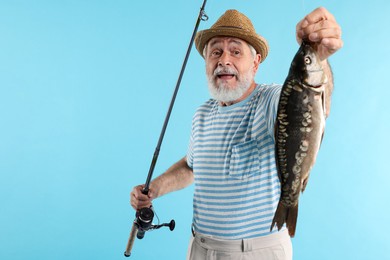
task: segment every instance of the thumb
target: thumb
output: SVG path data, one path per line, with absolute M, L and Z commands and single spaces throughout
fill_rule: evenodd
M 155 189 L 154 188 L 150 188 L 147 195 L 151 201 L 152 200 L 155 199 L 157 197 L 157 193 Z
M 149 200 L 150 198 L 151 200 L 154 199 L 155 193 L 153 189 L 150 189 L 148 193 Z

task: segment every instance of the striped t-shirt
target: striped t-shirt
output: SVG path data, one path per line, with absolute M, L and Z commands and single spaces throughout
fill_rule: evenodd
M 195 231 L 202 234 L 224 239 L 238 239 L 251 238 L 270 234 L 271 223 L 280 197 L 280 184 L 276 168 L 275 157 L 274 126 L 281 89 L 281 85 L 260 85 L 244 100 L 231 106 L 221 107 L 216 100 L 211 99 L 197 109 L 192 122 L 192 129 L 187 157 L 188 166 L 192 168 L 195 176 L 195 189 L 193 203 L 193 222 Z

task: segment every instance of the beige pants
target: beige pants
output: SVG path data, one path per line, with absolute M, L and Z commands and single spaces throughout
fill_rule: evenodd
M 287 230 L 285 230 L 274 234 L 257 238 L 237 240 L 220 240 L 203 236 L 197 233 L 194 238 L 192 235 L 191 238 L 187 255 L 187 260 L 292 260 L 292 245 Z

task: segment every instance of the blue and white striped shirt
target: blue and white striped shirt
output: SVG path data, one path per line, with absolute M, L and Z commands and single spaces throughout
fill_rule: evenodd
M 192 122 L 192 129 L 187 157 L 188 166 L 192 168 L 195 176 L 195 190 L 193 202 L 193 220 L 195 231 L 202 234 L 224 239 L 238 239 L 251 238 L 270 234 L 271 223 L 280 197 L 280 183 L 278 177 L 275 160 L 274 126 L 281 89 L 281 85 L 260 85 L 244 100 L 231 106 L 221 107 L 216 100 L 211 99 L 197 109 Z

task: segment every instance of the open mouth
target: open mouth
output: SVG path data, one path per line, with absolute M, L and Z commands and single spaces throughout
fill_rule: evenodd
M 235 77 L 235 75 L 233 74 L 217 74 L 217 76 L 216 74 L 217 78 L 224 80 L 229 80 Z

